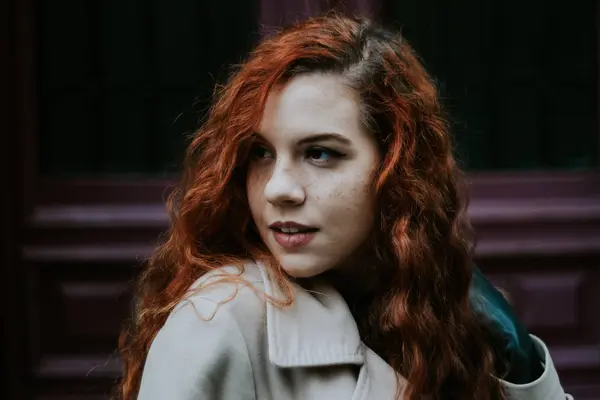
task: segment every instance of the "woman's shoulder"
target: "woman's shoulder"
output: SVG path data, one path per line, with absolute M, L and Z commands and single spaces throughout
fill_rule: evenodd
M 232 341 L 244 343 L 254 346 L 260 343 L 266 312 L 266 301 L 262 295 L 263 289 L 262 275 L 257 264 L 249 262 L 243 265 L 221 267 L 208 272 L 191 285 L 185 296 L 173 309 L 154 339 L 150 352 L 159 354 L 173 352 L 173 348 L 180 348 L 183 353 L 201 353 L 207 349 L 217 350 L 232 347 Z
M 229 315 L 225 320 L 232 320 L 246 327 L 250 319 L 263 319 L 265 314 L 265 304 L 263 275 L 258 264 L 251 261 L 242 264 L 219 267 L 205 274 L 191 285 L 187 293 L 176 307 L 172 311 L 168 321 L 174 319 L 174 316 L 181 313 L 186 314 L 190 318 L 199 318 L 204 321 L 211 321 L 220 313 Z
M 538 399 L 553 400 L 573 400 L 572 396 L 564 392 L 557 372 L 547 346 L 541 339 L 531 334 L 530 336 L 534 344 L 535 349 L 543 361 L 544 370 L 541 376 L 533 382 L 518 385 L 501 380 L 507 399 L 530 400 Z
M 188 294 L 173 310 L 151 344 L 145 363 L 139 398 L 143 400 L 173 398 L 183 399 L 200 398 L 254 398 L 251 357 L 261 342 L 261 328 L 265 313 L 265 302 L 260 293 L 262 286 L 261 273 L 254 264 L 247 264 L 244 268 L 226 267 L 215 269 L 201 278 L 191 286 Z M 224 379 L 240 385 L 220 385 Z

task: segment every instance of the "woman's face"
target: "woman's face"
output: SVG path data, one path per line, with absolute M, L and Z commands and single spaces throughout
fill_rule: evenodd
M 372 183 L 380 162 L 380 156 L 374 138 L 365 131 L 361 124 L 358 99 L 353 91 L 343 84 L 342 78 L 336 75 L 306 74 L 292 78 L 286 85 L 273 91 L 268 98 L 256 143 L 252 152 L 247 181 L 247 194 L 252 215 L 262 239 L 287 273 L 293 277 L 306 278 L 345 265 L 369 236 L 373 226 L 375 201 Z

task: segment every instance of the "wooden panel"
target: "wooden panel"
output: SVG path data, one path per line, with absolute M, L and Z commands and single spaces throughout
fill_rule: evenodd
M 600 399 L 600 297 L 597 290 L 600 285 L 600 256 L 545 256 L 540 254 L 536 256 L 518 257 L 481 257 L 478 263 L 495 284 L 508 292 L 517 312 L 533 334 L 542 338 L 548 345 L 564 386 L 578 399 Z
M 33 355 L 38 371 L 51 371 L 47 365 L 67 365 L 67 362 L 46 364 L 52 360 L 82 359 L 88 356 L 105 359 L 114 351 L 118 332 L 124 319 L 130 312 L 130 283 L 136 270 L 131 265 L 102 263 L 86 264 L 61 261 L 61 263 L 29 263 L 32 288 L 31 301 L 31 313 L 34 319 L 34 328 L 31 334 L 37 338 L 37 349 Z M 85 376 L 90 371 L 83 371 L 81 376 Z
M 122 321 L 127 315 L 128 307 L 123 307 L 123 299 L 129 300 L 128 282 L 99 282 L 95 279 L 87 279 L 86 281 L 60 282 L 60 293 L 63 306 L 63 330 L 65 338 L 77 341 L 85 341 L 89 342 L 106 341 L 111 344 L 111 349 L 114 344 L 115 327 L 119 327 Z
M 574 344 L 582 345 L 588 342 L 594 345 L 600 340 L 600 324 L 596 319 L 600 303 L 597 292 L 600 281 L 600 266 L 595 260 L 584 267 L 576 264 L 583 262 L 575 257 L 570 259 L 564 258 L 558 262 L 552 257 L 536 257 L 536 259 L 516 260 L 483 259 L 479 263 L 497 286 L 508 292 L 510 300 L 515 306 L 523 322 L 530 328 L 532 332 L 557 345 Z M 561 262 L 570 262 L 576 266 L 567 266 Z M 544 266 L 538 267 L 541 262 Z
M 522 295 L 527 301 L 527 305 L 522 308 L 522 319 L 533 331 L 550 330 L 566 334 L 574 334 L 583 332 L 582 322 L 585 321 L 581 303 L 579 299 L 583 297 L 583 289 L 589 289 L 589 283 L 596 283 L 592 276 L 581 271 L 564 271 L 566 272 L 549 274 L 543 273 L 521 276 L 517 283 Z M 582 287 L 587 275 L 588 288 Z
M 32 389 L 34 398 L 105 398 L 121 371 L 121 365 L 115 353 L 118 335 L 125 318 L 131 315 L 131 284 L 138 267 L 155 245 L 160 234 L 168 224 L 162 201 L 165 184 L 154 198 L 148 186 L 139 195 L 154 203 L 141 203 L 129 185 L 130 191 L 117 184 L 111 186 L 112 202 L 100 203 L 92 197 L 99 192 L 106 195 L 105 186 L 96 191 L 74 186 L 66 189 L 73 197 L 67 201 L 40 196 L 41 204 L 33 210 L 28 221 L 27 239 L 22 251 L 31 289 L 29 309 L 30 319 Z M 133 196 L 135 201 L 127 201 Z
M 45 181 L 40 186 L 41 202 L 30 215 L 27 239 L 23 251 L 32 279 L 33 363 L 38 396 L 54 396 L 81 393 L 92 395 L 106 392 L 120 372 L 120 366 L 113 354 L 121 321 L 127 314 L 130 284 L 138 265 L 150 252 L 168 221 L 162 202 L 167 182 L 138 182 L 127 190 L 123 182 L 75 181 Z M 508 178 L 494 175 L 473 175 L 471 179 L 474 197 L 469 211 L 480 238 L 477 261 L 497 285 L 507 290 L 519 314 L 531 330 L 547 342 L 565 385 L 577 398 L 592 399 L 590 394 L 600 390 L 596 383 L 600 381 L 600 324 L 597 318 L 600 302 L 597 290 L 600 284 L 600 187 L 594 174 L 539 175 Z M 70 192 L 71 198 L 58 198 L 60 192 Z
M 31 332 L 30 337 L 32 341 L 30 351 L 33 379 L 33 387 L 35 398 L 58 396 L 100 395 L 108 392 L 121 371 L 121 365 L 115 352 L 118 334 L 124 319 L 130 315 L 131 283 L 136 271 L 134 259 L 127 263 L 100 262 L 89 258 L 84 262 L 76 258 L 59 259 L 50 257 L 26 263 L 29 270 L 31 290 L 30 303 Z
M 508 292 L 518 314 L 532 332 L 542 338 L 548 345 L 564 386 L 578 399 L 600 399 L 600 276 L 600 183 L 596 175 L 550 174 L 536 173 L 521 176 L 506 174 L 480 174 L 470 176 L 473 199 L 470 213 L 479 238 L 477 262 L 494 283 Z

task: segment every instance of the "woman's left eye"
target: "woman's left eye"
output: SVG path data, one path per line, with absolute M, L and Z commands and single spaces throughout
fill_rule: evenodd
M 312 161 L 316 163 L 323 164 L 328 163 L 336 159 L 343 157 L 343 154 L 333 150 L 324 148 L 311 148 L 306 151 L 306 157 Z

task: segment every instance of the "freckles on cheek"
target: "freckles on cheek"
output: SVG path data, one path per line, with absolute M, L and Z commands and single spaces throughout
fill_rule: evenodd
M 325 196 L 318 196 L 321 197 L 325 197 L 326 199 L 331 201 L 342 200 L 345 196 L 343 184 L 335 183 L 328 183 L 326 187 L 326 190 L 323 190 L 323 195 Z
M 344 194 L 349 208 L 357 210 L 363 214 L 369 214 L 375 202 L 371 181 L 364 179 L 357 179 L 352 186 L 347 188 L 346 193 Z
M 323 190 L 321 190 L 321 196 L 333 201 L 343 201 L 345 205 L 356 204 L 360 205 L 366 201 L 371 197 L 371 181 L 362 176 L 351 176 L 349 179 L 339 180 L 333 182 L 321 183 Z

